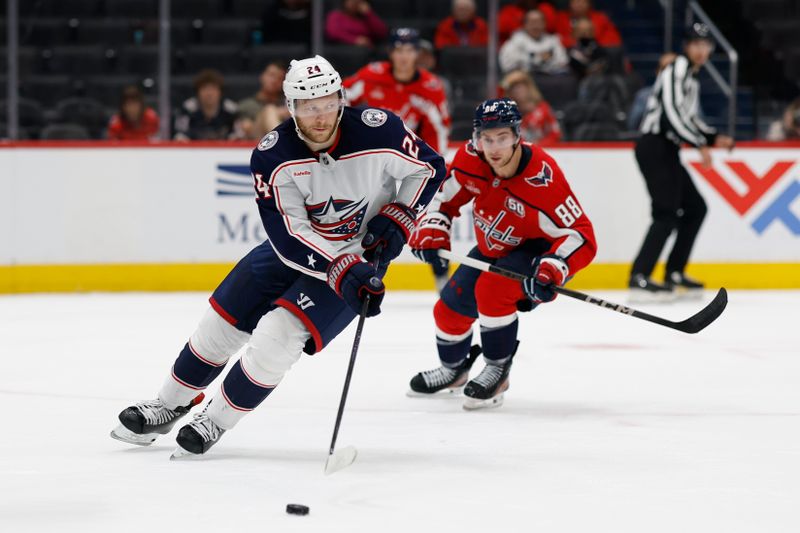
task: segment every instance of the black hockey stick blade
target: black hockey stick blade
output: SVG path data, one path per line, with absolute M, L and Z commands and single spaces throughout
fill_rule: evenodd
M 555 292 L 591 304 L 683 332 L 693 334 L 702 330 L 717 319 L 726 308 L 728 299 L 726 289 L 721 288 L 709 304 L 693 316 L 681 322 L 675 322 L 622 305 L 611 302 L 580 292 L 563 287 L 554 287 Z M 525 275 L 498 267 L 484 261 L 469 257 L 460 256 L 448 250 L 439 250 L 439 256 L 482 271 L 495 273 L 508 278 L 520 281 L 527 279 Z
M 721 288 L 711 302 L 707 306 L 691 317 L 681 322 L 677 323 L 675 328 L 686 333 L 694 334 L 702 330 L 717 319 L 726 308 L 728 301 L 727 292 L 725 288 Z
M 713 300 L 696 314 L 687 319 L 680 322 L 675 322 L 619 304 L 611 302 L 586 294 L 563 287 L 555 287 L 554 289 L 557 293 L 614 311 L 686 333 L 693 334 L 702 330 L 717 319 L 727 306 L 727 292 L 725 288 L 720 289 Z M 493 269 L 492 272 L 500 273 Z

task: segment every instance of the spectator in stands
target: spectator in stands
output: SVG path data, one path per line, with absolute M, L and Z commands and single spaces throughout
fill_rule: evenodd
M 488 41 L 488 29 L 484 19 L 476 15 L 476 7 L 475 0 L 452 0 L 452 14 L 439 23 L 436 31 L 434 42 L 438 49 L 450 46 L 485 46 Z
M 498 24 L 499 44 L 502 45 L 510 38 L 512 34 L 523 26 L 526 13 L 533 9 L 537 9 L 542 12 L 546 22 L 546 32 L 555 34 L 556 10 L 551 4 L 537 0 L 517 0 L 516 2 L 505 6 L 500 9 L 498 16 Z
M 259 139 L 281 122 L 289 117 L 288 109 L 285 104 L 285 99 L 282 88 L 287 69 L 285 63 L 276 60 L 270 62 L 259 76 L 260 88 L 256 94 L 242 100 L 238 103 L 238 118 L 236 123 L 237 137 L 247 139 Z
M 800 98 L 797 98 L 790 104 L 784 112 L 781 120 L 777 120 L 770 125 L 766 139 L 772 141 L 800 140 Z
M 387 34 L 387 26 L 374 11 L 367 0 L 342 0 L 340 9 L 331 11 L 327 17 L 325 31 L 328 40 L 335 43 L 372 47 L 386 38 Z
M 273 0 L 265 9 L 262 15 L 262 29 L 264 42 L 281 42 L 308 43 L 311 32 L 311 0 Z
M 630 131 L 638 131 L 647 105 L 648 100 L 653 91 L 653 85 L 640 88 L 635 95 L 628 114 L 627 125 Z M 665 68 L 675 60 L 677 54 L 669 52 L 664 54 L 660 57 L 656 71 L 656 77 Z
M 595 37 L 599 45 L 606 47 L 618 47 L 622 44 L 620 35 L 616 27 L 605 13 L 594 10 L 591 0 L 570 0 L 568 11 L 558 11 L 556 19 L 556 31 L 560 35 L 563 45 L 568 48 L 574 46 L 575 42 L 573 35 L 573 26 L 578 19 L 589 18 L 593 24 Z
M 546 33 L 544 16 L 540 10 L 531 10 L 525 16 L 525 22 L 523 28 L 515 32 L 509 40 L 500 48 L 499 57 L 500 68 L 505 73 L 515 70 L 521 70 L 529 73 L 562 74 L 567 72 L 568 58 L 565 50 L 557 36 Z
M 589 76 L 602 74 L 607 70 L 608 62 L 608 55 L 604 47 L 599 44 L 595 38 L 593 22 L 585 16 L 574 21 L 573 28 L 573 39 L 574 43 L 568 50 L 570 68 L 579 79 Z
M 184 102 L 174 124 L 175 140 L 226 140 L 232 137 L 237 108 L 235 102 L 223 98 L 224 78 L 217 70 L 207 69 L 199 72 L 194 81 L 196 96 L 188 99 Z
M 156 140 L 159 132 L 159 118 L 156 112 L 151 108 L 146 106 L 142 92 L 136 86 L 128 86 L 123 89 L 120 105 L 118 112 L 111 117 L 108 128 L 107 137 L 112 140 Z
M 526 141 L 533 142 L 542 146 L 548 146 L 557 143 L 561 138 L 561 132 L 559 124 L 551 108 L 542 95 L 532 78 L 526 73 L 522 71 L 514 71 L 505 76 L 501 83 L 504 95 L 516 101 L 523 118 L 520 127 L 522 138 Z

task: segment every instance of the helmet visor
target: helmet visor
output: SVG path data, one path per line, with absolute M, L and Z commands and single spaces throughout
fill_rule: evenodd
M 473 134 L 473 143 L 478 151 L 487 151 L 502 150 L 514 146 L 518 141 L 518 137 L 511 128 L 494 128 L 477 131 Z
M 303 119 L 315 117 L 332 113 L 339 113 L 345 105 L 345 101 L 341 94 L 337 94 L 324 97 L 311 99 L 295 99 L 292 106 L 295 116 Z

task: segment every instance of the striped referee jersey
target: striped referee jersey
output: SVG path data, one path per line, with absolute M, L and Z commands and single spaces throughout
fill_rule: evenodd
M 717 134 L 716 130 L 705 123 L 699 116 L 699 82 L 686 55 L 678 55 L 674 61 L 660 72 L 657 78 L 647 104 L 644 116 L 640 128 L 641 134 L 662 134 L 679 146 L 683 142 L 699 147 L 713 144 Z

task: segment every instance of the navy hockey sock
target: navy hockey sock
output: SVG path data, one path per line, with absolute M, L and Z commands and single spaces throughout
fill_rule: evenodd
M 225 378 L 221 387 L 221 391 L 227 401 L 232 407 L 238 411 L 250 411 L 256 408 L 274 389 L 277 384 L 264 384 L 255 380 L 245 371 L 240 360 L 235 363 Z
M 507 358 L 512 355 L 515 351 L 517 343 L 518 319 L 515 318 L 510 324 L 492 328 L 481 325 L 481 340 L 484 356 L 487 360 L 500 361 Z
M 465 338 L 458 340 L 447 340 L 442 338 L 437 335 L 436 340 L 440 360 L 445 367 L 454 368 L 458 366 L 467 356 L 471 346 L 472 334 L 471 330 Z
M 177 381 L 193 389 L 200 390 L 205 389 L 223 370 L 227 361 L 220 363 L 216 363 L 204 358 L 194 350 L 190 343 L 187 343 L 179 355 L 174 364 L 172 372 Z

